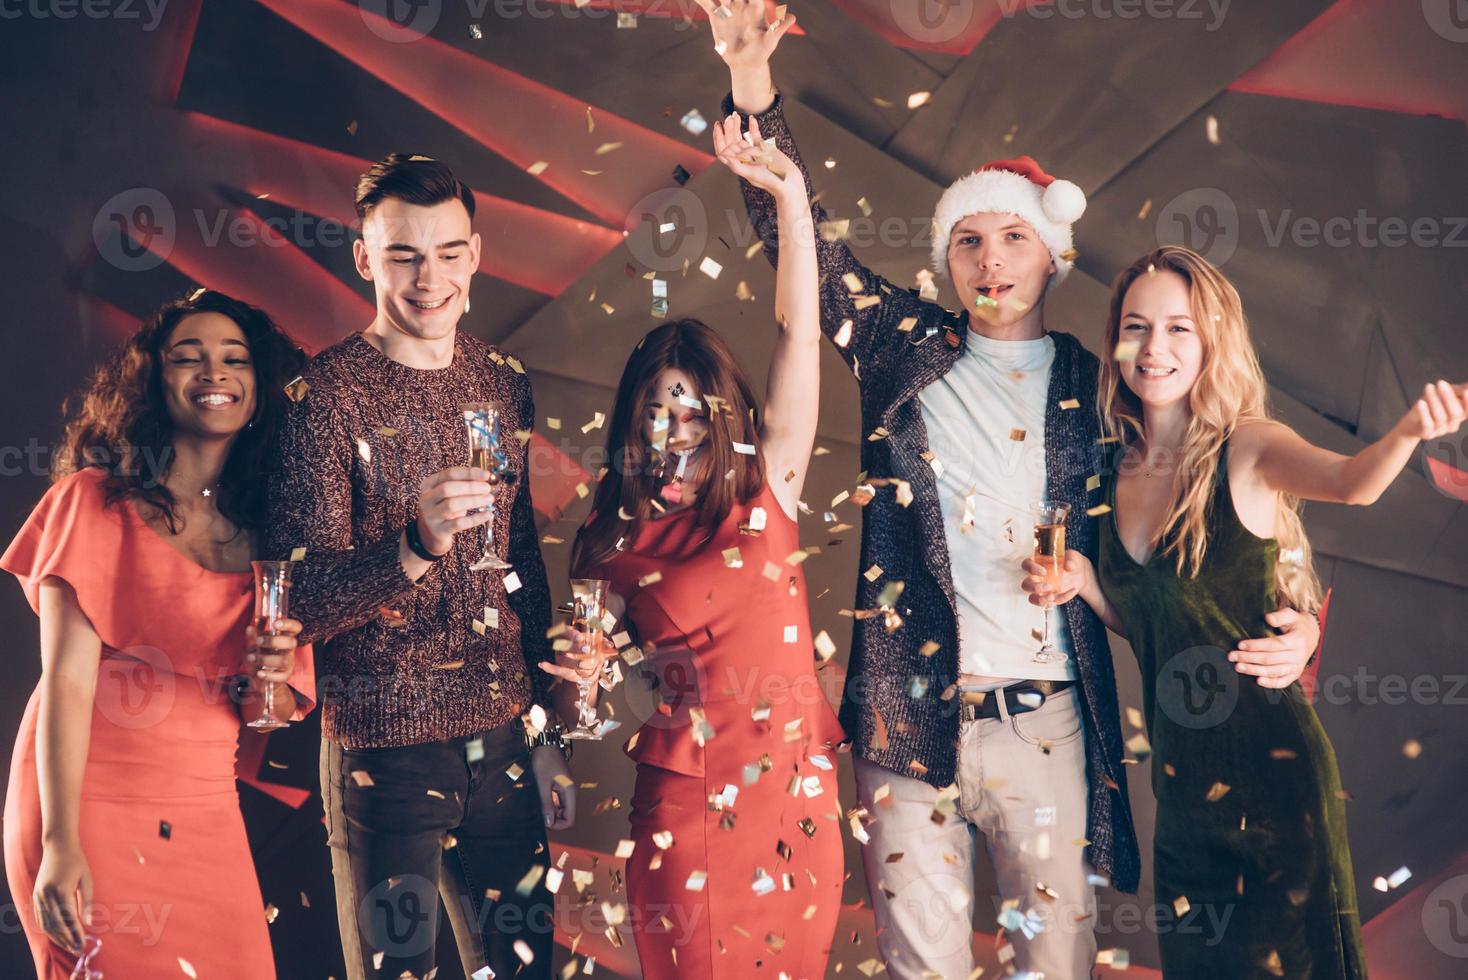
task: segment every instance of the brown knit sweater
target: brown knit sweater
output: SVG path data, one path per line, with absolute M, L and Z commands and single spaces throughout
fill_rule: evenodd
M 413 369 L 388 358 L 357 333 L 313 357 L 302 376 L 309 387 L 291 406 L 282 425 L 271 481 L 267 555 L 284 560 L 300 547 L 306 551 L 293 572 L 290 612 L 303 623 L 302 642 L 315 642 L 323 736 L 352 747 L 402 746 L 467 735 L 512 721 L 535 701 L 548 709 L 548 675 L 532 665 L 550 657 L 550 594 L 533 519 L 525 449 L 512 433 L 533 427 L 531 384 L 491 346 L 460 330 L 451 366 L 438 370 Z M 414 584 L 397 558 L 401 531 L 417 514 L 418 485 L 428 476 L 448 466 L 467 465 L 468 451 L 460 404 L 493 400 L 504 405 L 506 444 L 523 479 L 498 493 L 495 538 L 498 553 L 514 564 L 512 571 L 469 571 L 483 548 L 483 526 L 457 534 L 452 551 Z

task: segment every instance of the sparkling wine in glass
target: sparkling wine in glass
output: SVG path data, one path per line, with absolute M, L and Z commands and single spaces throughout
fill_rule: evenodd
M 1054 589 L 1058 589 L 1062 583 L 1066 556 L 1066 536 L 1065 525 L 1070 509 L 1070 505 L 1046 500 L 1039 503 L 1036 512 L 1035 538 L 1036 544 L 1034 560 L 1046 569 L 1044 581 Z M 1044 609 L 1044 619 L 1041 648 L 1034 655 L 1034 662 L 1044 664 L 1065 663 L 1069 657 L 1053 645 L 1050 639 L 1051 606 L 1047 603 Z
M 572 579 L 571 584 L 573 603 L 572 626 L 581 636 L 575 651 L 579 655 L 590 656 L 599 652 L 607 641 L 603 623 L 610 584 L 606 579 Z M 576 704 L 577 726 L 564 733 L 564 738 L 594 740 L 600 740 L 603 736 L 599 730 L 596 708 L 588 702 L 590 690 L 597 681 L 596 676 L 582 676 L 578 675 L 577 682 L 578 696 Z
M 255 585 L 253 624 L 257 639 L 278 635 L 276 624 L 279 620 L 288 616 L 288 598 L 292 563 L 288 561 L 252 561 Z M 275 717 L 275 685 L 272 681 L 264 687 L 262 715 L 247 723 L 247 727 L 267 731 L 286 727 L 289 723 Z
M 501 421 L 502 411 L 499 405 L 493 402 L 478 402 L 461 405 L 468 440 L 470 465 L 486 471 L 492 488 L 489 507 L 483 509 L 491 515 L 485 525 L 485 541 L 481 556 L 470 568 L 474 570 L 505 570 L 514 567 L 495 553 L 494 540 L 496 488 L 502 485 L 510 486 L 516 482 L 518 475 L 511 467 L 505 446 Z

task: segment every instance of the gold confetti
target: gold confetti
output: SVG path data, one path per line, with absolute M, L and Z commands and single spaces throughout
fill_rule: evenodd
M 297 547 L 292 550 L 290 557 L 290 562 L 299 562 L 304 560 L 308 550 L 304 547 Z
M 829 243 L 845 240 L 849 235 L 850 218 L 841 220 L 827 221 L 820 222 L 818 229 L 821 239 Z
M 1011 441 L 1020 442 L 1025 441 L 1026 435 L 1026 430 L 1018 428 L 1015 428 L 1010 431 L 1009 437 Z
M 1216 116 L 1209 114 L 1206 119 L 1206 136 L 1209 143 L 1213 145 L 1220 145 L 1221 141 L 1219 130 L 1219 123 Z
M 1137 215 L 1137 220 L 1144 220 L 1150 212 L 1153 203 L 1151 198 L 1147 198 L 1143 203 Z
M 285 386 L 284 391 L 291 400 L 298 403 L 303 400 L 309 390 L 309 383 L 305 381 L 303 377 L 298 376 Z
M 931 100 L 931 92 L 927 91 L 919 91 L 909 95 L 907 101 L 907 107 L 911 110 L 926 104 Z
M 620 141 L 610 142 L 601 144 L 595 151 L 595 156 L 602 156 L 620 149 L 624 143 Z
M 1080 403 L 1078 399 L 1071 398 L 1063 400 L 1058 403 L 1058 407 L 1063 410 L 1070 410 L 1079 409 Z
M 719 276 L 722 270 L 722 265 L 710 256 L 705 256 L 700 263 L 699 270 L 708 277 L 716 280 Z
M 1230 791 L 1231 787 L 1227 784 L 1220 782 L 1214 782 L 1205 795 L 1205 799 L 1209 802 L 1216 802 L 1224 797 Z
M 1416 739 L 1410 739 L 1403 744 L 1402 752 L 1405 757 L 1410 760 L 1415 760 L 1422 754 L 1423 748 L 1420 742 Z
M 1087 511 L 1088 516 L 1095 517 L 1111 512 L 1112 508 L 1108 505 L 1103 503 L 1090 508 Z
M 526 168 L 528 174 L 538 176 L 546 170 L 549 164 L 545 161 L 536 161 Z
M 1114 359 L 1119 362 L 1134 362 L 1140 348 L 1140 342 L 1136 340 L 1122 340 L 1117 345 L 1114 354 Z

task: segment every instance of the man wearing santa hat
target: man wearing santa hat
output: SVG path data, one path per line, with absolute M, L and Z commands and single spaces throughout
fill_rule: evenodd
M 1097 359 L 1072 336 L 1044 328 L 1044 298 L 1073 268 L 1072 226 L 1087 205 L 1082 190 L 1021 157 L 982 165 L 941 194 L 933 219 L 932 270 L 951 278 L 964 312 L 948 312 L 923 291 L 902 289 L 863 266 L 842 241 L 818 241 L 823 329 L 860 382 L 863 466 L 877 493 L 864 512 L 857 608 L 885 613 L 857 620 L 840 718 L 851 737 L 859 798 L 869 820 L 863 854 L 881 951 L 894 978 L 966 978 L 973 973 L 974 845 L 981 832 L 997 878 L 1000 903 L 978 925 L 1004 928 L 1018 969 L 1056 980 L 1089 976 L 1095 957 L 1095 883 L 1135 892 L 1141 865 L 1128 802 L 1114 674 L 1104 627 L 1083 602 L 1040 609 L 1020 589 L 1022 561 L 1033 554 L 1040 501 L 1069 505 L 1066 545 L 1096 557 L 1095 523 L 1087 512 L 1101 501 L 1096 477 L 1104 464 L 1096 406 Z M 803 168 L 770 77 L 768 58 L 795 18 L 766 23 L 764 4 L 743 0 L 698 0 L 710 14 L 717 50 L 731 69 L 732 91 L 722 110 L 745 115 L 754 160 L 767 139 Z M 772 263 L 779 245 L 770 196 L 742 181 L 747 211 Z M 1313 617 L 1293 615 L 1279 644 L 1304 666 L 1320 634 Z M 1039 654 L 1047 620 L 1052 653 Z M 817 227 L 827 214 L 814 204 Z

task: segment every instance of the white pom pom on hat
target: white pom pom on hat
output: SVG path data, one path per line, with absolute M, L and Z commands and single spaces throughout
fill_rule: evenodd
M 1050 252 L 1056 269 L 1046 286 L 1054 286 L 1064 279 L 1073 264 L 1073 223 L 1083 215 L 1087 204 L 1084 192 L 1074 183 L 1056 178 L 1045 172 L 1032 157 L 1022 157 L 988 163 L 953 183 L 942 195 L 935 210 L 932 267 L 937 275 L 947 275 L 947 250 L 952 229 L 962 218 L 979 213 L 1006 213 L 1016 215 L 1031 225 Z

